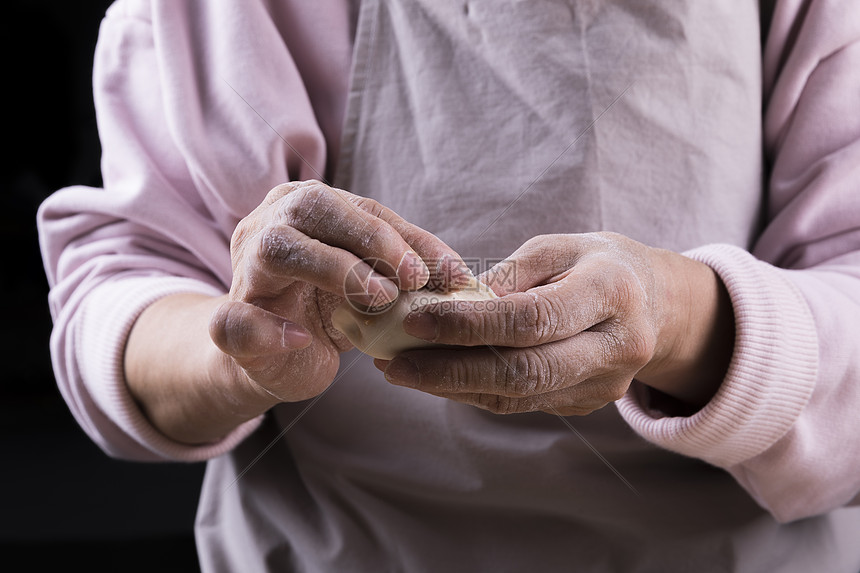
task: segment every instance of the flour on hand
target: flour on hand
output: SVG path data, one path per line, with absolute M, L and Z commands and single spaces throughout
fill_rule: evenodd
M 490 288 L 476 279 L 472 279 L 469 285 L 461 290 L 446 292 L 438 292 L 424 288 L 414 291 L 400 292 L 396 301 L 382 311 L 363 312 L 355 307 L 348 301 L 344 301 L 332 314 L 332 324 L 338 331 L 342 332 L 357 349 L 375 358 L 390 360 L 403 351 L 416 348 L 441 347 L 446 345 L 432 343 L 409 335 L 403 330 L 403 321 L 409 313 L 427 305 L 440 303 L 442 310 L 456 311 L 456 301 L 477 301 L 498 298 Z

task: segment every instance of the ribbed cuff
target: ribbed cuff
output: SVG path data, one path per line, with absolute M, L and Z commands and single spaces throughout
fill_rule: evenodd
M 193 293 L 215 296 L 224 294 L 210 285 L 193 279 L 161 276 L 129 277 L 107 282 L 97 287 L 89 294 L 80 311 L 81 315 L 75 334 L 76 360 L 82 376 L 93 399 L 106 416 L 130 438 L 160 458 L 178 461 L 200 461 L 218 456 L 230 450 L 256 429 L 260 422 L 259 418 L 246 422 L 217 443 L 193 446 L 171 440 L 154 427 L 136 404 L 125 382 L 123 364 L 125 346 L 133 324 L 143 310 L 160 298 L 179 293 Z
M 664 448 L 726 468 L 745 461 L 767 450 L 791 428 L 809 399 L 815 385 L 818 362 L 818 341 L 813 318 L 803 297 L 787 277 L 787 271 L 757 260 L 745 250 L 729 245 L 709 245 L 684 254 L 708 265 L 720 276 L 728 291 L 733 305 L 736 327 L 735 349 L 726 377 L 714 398 L 697 413 L 689 417 L 667 417 L 643 404 L 643 392 L 632 390 L 616 403 L 621 415 L 636 432 L 649 441 Z

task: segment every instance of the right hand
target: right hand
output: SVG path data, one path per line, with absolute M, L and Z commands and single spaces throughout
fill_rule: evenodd
M 270 191 L 264 201 L 238 224 L 231 241 L 233 280 L 227 300 L 214 311 L 209 326 L 210 336 L 223 354 L 218 360 L 221 374 L 246 380 L 265 399 L 277 401 L 298 401 L 315 397 L 332 383 L 339 367 L 339 353 L 350 348 L 348 341 L 330 325 L 331 311 L 347 296 L 358 305 L 375 306 L 394 300 L 400 290 L 416 290 L 437 276 L 452 276 L 451 269 L 465 267 L 458 255 L 434 235 L 408 222 L 374 200 L 329 187 L 315 180 L 282 184 Z M 373 268 L 362 259 L 378 259 L 382 262 Z

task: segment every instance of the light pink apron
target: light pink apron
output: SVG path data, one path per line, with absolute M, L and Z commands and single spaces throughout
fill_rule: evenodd
M 360 9 L 344 137 L 335 185 L 376 199 L 439 236 L 470 260 L 502 259 L 535 234 L 612 230 L 656 246 L 681 250 L 716 241 L 749 246 L 759 225 L 762 174 L 759 22 L 755 0 L 570 0 L 364 0 Z M 247 534 L 223 542 L 254 549 L 246 570 L 356 571 L 451 572 L 541 571 L 625 572 L 761 571 L 772 558 L 802 567 L 803 543 L 820 543 L 827 523 L 810 520 L 794 527 L 779 527 L 724 471 L 653 447 L 634 434 L 611 405 L 587 417 L 564 420 L 545 414 L 499 416 L 387 383 L 366 357 L 347 353 L 335 384 L 316 403 L 277 407 L 260 430 L 227 457 L 211 462 L 204 495 L 209 519 L 248 520 Z M 218 538 L 212 537 L 206 550 L 218 553 Z

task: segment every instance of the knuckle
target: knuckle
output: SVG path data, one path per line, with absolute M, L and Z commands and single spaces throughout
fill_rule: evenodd
M 624 352 L 625 362 L 631 365 L 637 370 L 646 365 L 651 359 L 654 353 L 656 344 L 654 337 L 648 336 L 643 329 L 634 329 L 628 331 L 625 339 Z
M 603 340 L 604 363 L 618 363 L 629 366 L 637 370 L 648 363 L 653 355 L 655 344 L 651 337 L 645 335 L 641 329 L 627 329 L 619 328 L 608 331 Z
M 505 367 L 502 383 L 503 393 L 508 396 L 527 396 L 544 393 L 550 390 L 550 377 L 551 365 L 545 354 L 530 350 L 516 353 L 509 367 Z
M 528 390 L 528 380 L 526 372 L 528 367 L 524 359 L 517 355 L 517 358 L 511 363 L 505 364 L 499 377 L 500 391 L 506 395 L 525 395 Z
M 610 274 L 611 278 L 602 285 L 602 295 L 608 311 L 619 316 L 632 316 L 640 312 L 647 307 L 647 298 L 646 287 L 635 272 L 624 266 L 620 266 Z
M 485 409 L 495 414 L 502 415 L 510 414 L 518 412 L 517 404 L 517 400 L 509 397 L 493 394 L 481 394 L 478 398 L 478 404 Z
M 261 235 L 258 250 L 258 258 L 265 265 L 269 267 L 290 267 L 292 263 L 300 257 L 300 253 L 302 249 L 301 243 L 296 237 L 291 237 L 281 229 L 276 227 L 268 227 Z
M 292 200 L 284 202 L 283 211 L 284 218 L 293 226 L 306 232 L 311 231 L 327 219 L 331 212 L 330 191 L 322 185 L 310 185 L 300 189 L 293 195 Z
M 610 277 L 598 284 L 600 304 L 607 313 L 617 313 L 626 303 L 631 295 L 629 284 L 622 272 L 615 272 L 611 273 Z
M 620 361 L 622 344 L 620 338 L 615 330 L 613 328 L 605 333 L 601 339 L 601 343 L 599 347 L 602 355 L 601 360 L 603 364 L 614 364 Z
M 473 345 L 488 345 L 490 340 L 498 339 L 500 334 L 506 333 L 508 324 L 507 315 L 503 312 L 484 309 L 479 311 L 478 310 L 465 313 L 454 313 L 457 322 L 456 326 L 459 332 L 468 332 L 469 343 Z
M 641 289 L 633 277 L 628 272 L 620 273 L 619 276 L 614 283 L 612 291 L 613 296 L 614 308 L 627 309 L 638 308 L 638 303 L 642 297 Z
M 512 330 L 515 344 L 519 346 L 534 346 L 552 340 L 556 334 L 561 314 L 552 300 L 533 294 L 526 302 L 518 306 L 514 314 L 514 322 Z
M 637 302 L 641 297 L 641 288 L 639 288 L 637 279 L 623 263 L 616 261 L 608 261 L 605 266 L 605 272 L 593 276 L 588 287 L 595 293 L 594 302 L 596 308 L 606 316 L 613 315 L 625 314 L 627 310 L 636 306 Z
M 412 310 L 428 311 L 436 317 L 439 328 L 437 342 L 444 342 L 467 346 L 475 346 L 490 345 L 495 338 L 493 333 L 504 332 L 504 318 L 499 318 L 496 313 L 478 311 L 470 307 L 468 301 L 452 300 L 439 300 L 429 293 L 426 298 L 432 301 L 425 305 L 415 305 Z
M 590 276 L 585 279 L 586 282 L 584 290 L 589 294 L 584 299 L 579 307 L 577 314 L 574 318 L 576 322 L 584 325 L 595 320 L 608 319 L 616 313 L 613 306 L 613 298 L 611 295 L 612 288 L 607 284 L 607 279 L 603 276 Z
M 348 199 L 361 209 L 374 217 L 379 218 L 385 213 L 386 208 L 376 200 L 366 197 L 355 195 L 353 195 Z
M 279 201 L 284 198 L 302 190 L 313 187 L 326 187 L 321 181 L 313 180 L 293 181 L 289 181 L 281 183 L 272 188 L 267 194 L 263 202 L 264 205 L 271 205 Z
M 467 390 L 469 380 L 471 380 L 476 373 L 470 362 L 462 360 L 454 360 L 449 363 L 447 369 L 442 375 L 441 381 L 444 386 L 448 387 L 454 392 L 462 392 Z
M 383 220 L 375 219 L 366 223 L 365 231 L 360 240 L 363 247 L 368 248 L 376 242 L 385 239 L 387 234 L 388 226 Z
M 271 189 L 267 194 L 263 203 L 271 205 L 276 202 L 296 189 L 296 182 L 286 182 L 278 185 Z
M 235 255 L 240 252 L 250 236 L 251 236 L 253 229 L 253 225 L 250 220 L 250 217 L 243 218 L 245 219 L 240 220 L 233 232 L 230 243 L 231 252 Z

